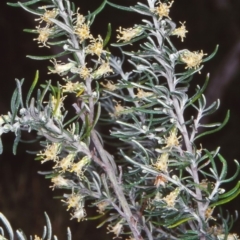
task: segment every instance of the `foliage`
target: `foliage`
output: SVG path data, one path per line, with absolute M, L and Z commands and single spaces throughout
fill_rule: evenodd
M 16 230 L 16 236 L 15 236 L 12 228 L 9 222 L 6 218 L 1 212 L 0 214 L 0 218 L 2 225 L 3 223 L 4 228 L 1 227 L 0 228 L 0 238 L 1 240 L 5 240 L 6 239 L 5 237 L 8 237 L 9 240 L 17 239 L 21 240 L 25 240 L 27 239 L 25 235 L 22 231 L 23 230 Z M 52 240 L 50 239 L 57 240 L 58 240 L 57 236 L 52 236 L 52 228 L 50 220 L 47 214 L 45 212 L 46 223 L 47 223 L 45 227 L 44 225 L 43 233 L 41 239 L 40 237 L 36 235 L 34 236 L 34 240 L 38 240 L 43 239 L 41 240 L 47 239 Z M 69 228 L 67 230 L 67 240 L 71 240 L 71 232 Z M 8 235 L 6 236 L 4 230 L 4 229 L 7 231 Z M 32 236 L 30 236 L 30 239 L 32 240 Z
M 201 124 L 202 118 L 215 112 L 219 107 L 219 100 L 208 105 L 203 94 L 209 80 L 208 75 L 202 87 L 196 85 L 196 93 L 189 97 L 188 90 L 195 74 L 199 74 L 205 62 L 211 59 L 217 51 L 217 47 L 208 57 L 203 51 L 177 50 L 171 40 L 176 36 L 184 42 L 187 32 L 184 21 L 178 28 L 169 15 L 173 2 L 165 2 L 149 0 L 131 7 L 121 6 L 106 0 L 95 11 L 84 16 L 69 0 L 33 0 L 27 2 L 8 5 L 19 7 L 37 16 L 38 25 L 35 30 L 26 29 L 25 31 L 39 35 L 34 40 L 42 47 L 50 48 L 57 46 L 61 51 L 53 56 L 27 56 L 36 60 L 50 60 L 49 74 L 60 75 L 60 82 L 47 81 L 41 84 L 36 97 L 31 97 L 39 81 L 38 70 L 25 101 L 22 95 L 22 81 L 17 80 L 17 87 L 12 97 L 11 111 L 0 119 L 0 133 L 14 132 L 16 137 L 12 148 L 15 155 L 22 131 L 36 131 L 43 150 L 36 154 L 36 159 L 43 163 L 50 160 L 53 164 L 51 173 L 47 172 L 45 177 L 51 179 L 53 189 L 60 188 L 67 190 L 61 199 L 71 211 L 71 219 L 75 218 L 79 221 L 98 217 L 88 217 L 85 208 L 86 201 L 98 209 L 98 215 L 104 217 L 100 227 L 108 222 L 107 230 L 117 237 L 125 235 L 129 239 L 238 239 L 238 235 L 229 233 L 235 220 L 232 215 L 223 216 L 220 206 L 237 197 L 240 192 L 240 181 L 234 188 L 227 192 L 221 186 L 239 177 L 240 166 L 236 159 L 236 172 L 233 176 L 227 177 L 227 162 L 217 149 L 212 151 L 197 146 L 196 140 L 221 129 L 229 120 L 229 111 L 222 123 Z M 116 31 L 116 43 L 109 44 L 112 35 L 110 24 L 105 38 L 99 35 L 93 36 L 90 29 L 96 17 L 107 5 L 120 10 L 141 14 L 142 22 L 129 28 L 120 27 Z M 75 98 L 74 106 L 75 116 L 68 114 L 66 100 L 72 94 Z M 111 132 L 107 135 L 97 129 L 101 124 Z M 119 49 L 122 57 L 114 56 L 111 52 L 113 48 Z M 215 207 L 220 207 L 218 221 L 213 215 Z M 185 112 L 189 109 L 196 112 L 189 118 Z M 36 3 L 41 7 L 34 8 Z M 131 50 L 122 50 L 126 47 Z M 112 150 L 110 155 L 107 149 Z M 222 166 L 219 170 L 219 162 Z

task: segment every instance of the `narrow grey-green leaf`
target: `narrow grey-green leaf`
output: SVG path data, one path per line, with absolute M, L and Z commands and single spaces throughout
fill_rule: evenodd
M 94 121 L 92 125 L 92 128 L 94 128 L 98 121 L 101 114 L 101 104 L 102 103 L 98 102 L 97 111 L 97 113 L 96 113 Z
M 16 230 L 16 233 L 18 237 L 18 240 L 27 240 L 26 236 L 25 236 L 21 230 Z
M 28 92 L 26 100 L 26 106 L 28 109 L 29 103 L 29 101 L 32 93 L 38 81 L 39 77 L 39 72 L 37 69 L 34 80 Z
M 13 113 L 15 109 L 17 96 L 18 94 L 17 89 L 15 89 L 11 99 L 11 112 Z
M 197 99 L 200 99 L 198 98 L 202 95 L 206 88 L 208 84 L 209 80 L 209 73 L 206 78 L 205 82 L 202 88 L 193 96 L 188 100 L 190 102 L 185 106 L 187 106 L 194 103 Z
M 0 212 L 0 219 L 3 223 L 6 228 L 6 229 L 8 232 L 9 236 L 9 240 L 13 240 L 14 238 L 14 234 L 11 226 L 9 222 L 5 216 Z
M 222 129 L 227 123 L 229 119 L 230 115 L 230 111 L 228 109 L 228 111 L 225 118 L 223 122 L 218 128 L 208 131 L 204 132 L 205 133 L 200 134 L 197 136 L 196 137 L 194 140 L 195 140 L 203 136 L 211 134 L 216 132 Z
M 21 80 L 21 83 L 17 78 L 16 80 L 18 92 L 18 95 L 21 106 L 22 109 L 24 107 L 23 103 L 22 94 L 22 86 L 24 79 Z
M 22 5 L 27 6 L 29 6 L 41 1 L 43 0 L 33 0 L 31 1 L 30 1 L 22 3 Z M 19 3 L 13 3 L 7 2 L 7 5 L 14 7 L 21 7 Z
M 128 11 L 133 12 L 134 12 L 131 8 L 127 7 L 112 3 L 108 1 L 107 4 L 111 6 L 120 10 Z
M 67 231 L 67 240 L 72 240 L 72 236 L 70 228 L 68 226 Z
M 237 160 L 234 160 L 234 161 L 236 165 L 236 172 L 233 174 L 235 175 L 233 175 L 227 179 L 223 180 L 222 179 L 222 183 L 232 182 L 232 181 L 238 177 L 239 177 L 240 168 L 239 163 Z
M 112 30 L 111 27 L 111 23 L 108 24 L 108 29 L 107 34 L 103 42 L 103 47 L 105 47 L 108 43 L 111 37 Z
M 56 19 L 52 18 L 50 18 L 51 21 L 57 25 L 62 29 L 69 33 L 70 34 L 74 34 L 74 33 L 73 29 L 68 26 L 64 23 Z
M 104 0 L 100 6 L 93 12 L 88 15 L 87 18 L 92 17 L 90 16 L 94 16 L 94 17 L 101 12 L 104 8 L 107 2 L 107 0 Z
M 71 53 L 69 52 L 66 51 L 59 53 L 55 55 L 45 56 L 36 56 L 28 55 L 25 57 L 27 57 L 34 60 L 46 60 L 60 57 Z
M 17 3 L 22 7 L 22 8 L 28 12 L 29 12 L 35 15 L 41 16 L 44 14 L 42 12 L 36 11 L 27 7 L 25 6 L 27 5 L 25 5 L 20 2 Z
M 17 147 L 21 137 L 21 131 L 19 131 L 21 130 L 17 131 L 13 146 L 13 154 L 16 155 L 17 151 Z
M 47 85 L 44 85 L 44 89 L 39 100 L 39 101 L 41 104 L 47 92 L 48 91 L 51 84 L 51 80 L 50 79 L 47 83 Z
M 217 45 L 213 53 L 211 54 L 207 57 L 202 60 L 202 62 L 204 62 L 208 61 L 213 58 L 216 54 L 218 50 L 219 46 L 220 45 Z
M 46 212 L 44 212 L 45 218 L 46 218 L 47 230 L 47 240 L 51 239 L 52 237 L 52 229 L 51 222 Z
M 0 154 L 2 154 L 3 150 L 3 146 L 2 141 L 0 136 Z

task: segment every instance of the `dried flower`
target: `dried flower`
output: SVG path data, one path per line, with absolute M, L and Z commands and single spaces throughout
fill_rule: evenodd
M 214 183 L 213 182 L 209 182 L 208 179 L 203 179 L 199 184 L 199 188 L 204 191 L 207 192 L 208 192 L 212 189 L 214 188 Z
M 86 215 L 87 215 L 86 212 L 86 211 L 83 206 L 80 206 L 74 210 L 73 214 L 70 215 L 72 216 L 71 220 L 75 218 L 77 218 L 78 223 L 79 222 L 85 219 Z
M 160 175 L 158 175 L 155 179 L 154 184 L 156 187 L 157 189 L 161 184 L 164 188 L 165 186 L 166 181 L 167 183 L 167 179 L 164 177 Z
M 181 22 L 180 21 L 181 27 L 177 28 L 172 31 L 171 35 L 177 35 L 177 37 L 180 37 L 182 42 L 183 42 L 185 37 L 186 37 L 186 33 L 189 31 L 186 30 L 185 23 L 184 21 L 183 23 Z
M 184 68 L 187 69 L 193 69 L 191 68 L 195 69 L 199 68 L 201 63 L 202 63 L 202 59 L 204 55 L 207 55 L 205 54 L 204 54 L 202 50 L 201 51 L 200 53 L 199 53 L 195 51 L 196 52 L 191 52 L 187 50 L 188 51 L 184 51 L 184 53 L 182 53 L 180 57 L 181 61 L 187 64 L 188 65 Z
M 117 89 L 117 86 L 113 84 L 113 82 L 109 80 L 108 79 L 106 84 L 105 85 L 102 81 L 100 84 L 108 90 L 111 91 L 113 91 Z
M 121 25 L 118 30 L 115 30 L 118 32 L 123 36 L 117 35 L 118 42 L 122 40 L 123 42 L 127 42 L 136 37 L 137 36 L 138 36 L 142 33 L 142 29 L 140 27 L 130 28 L 124 28 L 122 29 Z
M 37 28 L 37 31 L 39 34 L 38 38 L 33 39 L 35 42 L 35 40 L 38 41 L 38 44 L 43 44 L 38 47 L 46 47 L 50 48 L 49 47 L 47 44 L 48 39 L 51 34 L 53 31 L 52 29 L 48 27 L 48 25 L 43 28 L 40 28 L 40 26 L 35 27 Z
M 101 213 L 99 214 L 104 214 L 104 212 L 107 206 L 109 206 L 109 203 L 106 201 L 102 201 L 96 204 L 96 205 L 98 209 L 97 212 Z
M 122 231 L 123 226 L 122 221 L 121 219 L 115 226 L 113 226 L 109 224 L 107 228 L 108 232 L 106 233 L 110 233 L 111 232 L 115 234 L 115 238 L 114 236 L 113 239 L 118 238 Z
M 145 98 L 150 96 L 154 94 L 151 92 L 146 92 L 143 90 L 139 88 L 137 89 L 138 91 L 139 92 L 135 95 L 139 98 Z
M 74 67 L 75 64 L 71 62 L 70 62 L 66 64 L 60 62 L 62 61 L 56 61 L 56 59 L 49 60 L 51 61 L 49 62 L 53 63 L 54 67 L 54 69 L 48 69 L 51 71 L 47 73 L 49 74 L 54 73 L 56 73 L 60 75 L 60 76 L 64 75 L 73 67 Z
M 222 234 L 224 231 L 222 226 L 217 226 L 215 225 L 208 228 L 208 233 L 214 235 L 214 236 L 218 235 L 218 236 Z
M 123 114 L 125 110 L 125 108 L 120 104 L 121 103 L 114 100 L 115 103 L 116 101 L 116 104 L 114 108 L 115 108 L 114 113 L 109 113 L 110 116 L 113 117 L 117 118 Z
M 53 24 L 51 20 L 49 19 L 52 18 L 56 18 L 57 14 L 58 16 L 59 10 L 55 8 L 54 8 L 51 10 L 47 10 L 45 6 L 43 7 L 42 7 L 45 11 L 45 13 L 39 18 L 34 20 L 36 21 L 40 21 L 41 24 L 44 20 L 46 22 L 48 26 L 52 25 Z
M 45 151 L 41 151 L 37 154 L 35 155 L 40 156 L 41 159 L 44 159 L 40 162 L 43 163 L 47 161 L 50 161 L 51 160 L 55 162 L 59 159 L 58 154 L 60 153 L 61 149 L 61 145 L 58 143 L 52 143 L 51 145 L 47 145 Z
M 162 199 L 166 202 L 167 206 L 167 207 L 172 208 L 174 208 L 176 200 L 177 196 L 178 197 L 180 190 L 181 189 L 177 188 L 165 197 Z
M 207 208 L 206 212 L 205 210 L 205 217 L 207 222 L 209 219 L 216 220 L 216 219 L 212 217 L 213 211 L 214 211 L 214 207 L 212 208 L 208 207 L 210 208 Z
M 166 3 L 162 3 L 161 1 L 158 1 L 158 6 L 153 9 L 152 12 L 156 13 L 159 17 L 159 20 L 163 18 L 164 17 L 168 17 L 166 18 L 172 19 L 169 16 L 170 9 L 174 1 L 170 2 L 168 6 Z

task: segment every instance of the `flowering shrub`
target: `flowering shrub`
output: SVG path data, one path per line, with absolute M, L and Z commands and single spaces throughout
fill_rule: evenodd
M 38 35 L 35 39 L 41 47 L 59 46 L 63 50 L 54 56 L 30 56 L 33 60 L 50 60 L 49 73 L 59 75 L 59 82 L 55 83 L 48 81 L 38 89 L 36 99 L 31 96 L 39 81 L 38 71 L 25 100 L 22 95 L 22 81 L 17 80 L 17 88 L 13 94 L 11 104 L 11 110 L 0 118 L 0 133 L 14 132 L 16 136 L 13 148 L 15 154 L 23 131 L 36 131 L 43 149 L 36 154 L 36 159 L 43 163 L 51 160 L 54 166 L 46 174 L 51 180 L 53 190 L 61 188 L 66 191 L 61 200 L 70 212 L 71 218 L 79 222 L 88 218 L 85 207 L 86 201 L 98 209 L 96 214 L 105 216 L 101 225 L 107 224 L 107 231 L 113 234 L 113 238 L 121 237 L 134 240 L 151 239 L 239 239 L 235 233 L 229 233 L 236 217 L 221 214 L 214 216 L 214 209 L 236 198 L 240 192 L 240 182 L 232 189 L 225 193 L 224 184 L 238 178 L 240 169 L 239 164 L 235 159 L 237 173 L 227 178 L 227 162 L 217 149 L 210 151 L 196 144 L 196 140 L 221 129 L 228 122 L 229 112 L 222 123 L 202 124 L 200 119 L 218 110 L 219 100 L 208 106 L 203 93 L 209 80 L 208 75 L 202 87 L 197 86 L 195 95 L 189 97 L 188 90 L 194 74 L 199 74 L 205 62 L 214 56 L 217 50 L 208 56 L 204 51 L 177 50 L 170 40 L 176 36 L 183 42 L 187 32 L 185 22 L 180 22 L 180 28 L 169 17 L 173 2 L 164 2 L 153 0 L 147 0 L 132 7 L 120 6 L 106 0 L 94 12 L 84 16 L 79 9 L 67 0 L 33 0 L 27 2 L 8 5 L 19 6 L 36 16 L 37 25 L 35 30 L 27 30 Z M 116 43 L 109 43 L 112 32 L 109 24 L 107 36 L 94 36 L 90 31 L 96 15 L 102 11 L 107 4 L 122 11 L 131 11 L 142 15 L 142 22 L 130 28 L 119 27 L 116 31 Z M 71 93 L 76 99 L 73 103 L 75 115 L 70 117 L 67 111 L 66 100 Z M 111 131 L 108 137 L 98 131 L 97 123 L 103 123 Z M 0 216 L 9 233 L 11 240 L 13 235 L 10 225 L 4 216 Z M 121 50 L 121 57 L 115 56 L 110 52 L 115 46 Z M 195 115 L 188 118 L 185 111 L 189 108 L 195 109 Z M 123 51 L 125 45 L 134 46 L 134 50 Z M 131 70 L 125 71 L 125 63 L 131 63 Z M 110 154 L 105 146 L 110 146 L 114 151 Z M 34 9 L 36 2 L 45 4 Z M 51 228 L 46 214 L 48 233 Z M 67 60 L 59 60 L 64 55 L 68 56 Z M 19 239 L 23 237 L 22 233 L 17 232 Z M 216 166 L 222 164 L 221 170 Z M 46 239 L 52 238 L 50 233 Z

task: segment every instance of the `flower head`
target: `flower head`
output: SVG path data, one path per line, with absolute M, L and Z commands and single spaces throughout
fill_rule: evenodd
M 184 68 L 187 69 L 195 69 L 199 68 L 201 63 L 202 63 L 202 59 L 204 55 L 207 55 L 205 54 L 204 54 L 202 50 L 200 51 L 202 52 L 191 52 L 187 50 L 188 51 L 184 51 L 181 55 L 180 58 L 182 62 L 186 63 L 188 65 Z
M 85 90 L 85 87 L 83 83 L 79 82 L 75 82 L 75 83 L 71 81 L 67 81 L 65 85 L 62 86 L 63 92 L 76 93 L 76 95 L 77 97 L 81 95 Z
M 86 215 L 87 217 L 86 211 L 83 206 L 80 206 L 74 210 L 73 214 L 71 214 L 72 218 L 71 216 L 71 220 L 75 218 L 77 218 L 78 223 L 79 222 L 85 219 Z
M 183 42 L 185 37 L 186 37 L 186 33 L 189 31 L 186 30 L 185 23 L 184 21 L 183 23 L 181 22 L 180 21 L 181 27 L 177 28 L 172 31 L 171 35 L 177 35 L 177 37 L 180 37 L 182 42 Z
M 216 219 L 212 217 L 213 211 L 214 211 L 214 207 L 212 208 L 211 209 L 210 207 L 206 209 L 205 214 L 206 221 L 210 220 L 208 219 L 216 220 Z
M 48 26 L 53 24 L 53 22 L 49 19 L 52 18 L 57 18 L 55 17 L 59 14 L 59 10 L 55 8 L 54 8 L 51 10 L 47 10 L 46 7 L 42 7 L 45 11 L 45 13 L 39 18 L 34 20 L 36 21 L 40 21 L 41 24 L 44 20 L 46 22 Z
M 92 36 L 90 33 L 90 29 L 88 24 L 84 23 L 81 25 L 77 25 L 75 28 L 74 33 L 79 37 L 80 41 L 81 44 L 84 40 L 85 40 L 93 37 Z
M 38 236 L 36 234 L 34 237 L 34 240 L 41 240 L 43 239 Z M 0 239 L 4 239 L 6 238 L 2 238 Z M 0 234 L 0 236 L 1 236 L 1 235 Z
M 78 73 L 82 79 L 86 80 L 88 78 L 92 76 L 91 74 L 92 70 L 91 68 L 87 68 L 86 66 L 86 62 L 85 65 L 80 66 L 76 68 L 76 67 L 71 69 L 71 72 L 74 73 Z
M 112 68 L 110 67 L 109 62 L 103 60 L 102 59 L 101 64 L 98 68 L 93 74 L 94 79 L 95 78 L 100 78 L 98 77 L 109 75 L 109 74 L 114 72 Z
M 59 168 L 62 169 L 58 172 L 64 172 L 68 170 L 69 170 L 69 169 L 72 165 L 76 154 L 75 153 L 71 153 L 69 154 L 64 158 L 58 161 L 56 165 L 52 168 L 56 169 L 54 168 Z
M 139 92 L 135 95 L 139 98 L 145 98 L 150 96 L 154 94 L 151 92 L 146 92 L 143 90 L 139 88 L 137 89 L 138 91 Z
M 119 34 L 117 36 L 118 42 L 122 40 L 123 42 L 127 42 L 136 37 L 137 36 L 138 36 L 142 33 L 142 29 L 140 27 L 130 28 L 125 28 L 119 27 L 119 29 L 115 31 L 119 32 Z
M 167 207 L 172 208 L 174 208 L 176 200 L 179 194 L 180 190 L 181 189 L 177 188 L 173 191 L 169 193 L 171 194 L 169 194 L 165 197 L 162 199 L 166 202 L 167 206 Z
M 121 219 L 115 226 L 113 226 L 109 224 L 107 228 L 108 232 L 106 233 L 110 233 L 111 232 L 115 234 L 115 237 L 112 239 L 118 238 L 122 231 L 123 226 L 122 221 Z
M 113 84 L 113 82 L 109 80 L 108 79 L 106 84 L 105 85 L 102 81 L 100 84 L 108 90 L 111 91 L 113 91 L 117 89 L 117 86 Z
M 82 177 L 84 173 L 84 172 L 83 168 L 90 163 L 90 160 L 88 156 L 83 157 L 80 161 L 79 161 L 76 163 L 72 164 L 70 170 L 68 171 L 73 172 L 75 172 L 79 178 L 83 178 Z
M 177 130 L 175 127 L 174 129 L 170 131 L 170 133 L 168 137 L 165 137 L 165 141 L 166 145 L 164 148 L 168 148 L 169 147 L 171 148 L 175 146 L 175 147 L 179 146 L 179 140 L 181 137 L 182 136 L 177 137 Z
M 239 236 L 238 235 L 234 233 L 233 234 L 229 233 L 231 234 L 228 234 L 227 238 L 225 238 L 225 234 L 223 234 L 217 235 L 218 239 L 221 240 L 226 240 L 224 239 L 229 240 L 240 240 Z
M 62 177 L 61 175 L 58 175 L 54 177 L 51 179 L 51 181 L 53 184 L 54 185 L 49 187 L 52 188 L 53 191 L 56 186 L 56 188 L 61 187 L 68 187 L 72 184 L 70 184 L 71 181 Z
M 85 21 L 85 17 L 82 15 L 78 13 L 79 9 L 78 7 L 77 11 L 78 12 L 72 15 L 77 15 L 77 16 L 74 22 L 76 28 L 77 27 L 78 27 L 82 25 Z
M 165 3 L 163 3 L 160 1 L 158 1 L 158 6 L 153 9 L 152 12 L 156 13 L 159 17 L 159 20 L 163 18 L 164 17 L 168 17 L 166 18 L 172 19 L 169 16 L 170 9 L 174 1 L 170 2 L 169 4 Z
M 92 54 L 92 55 L 95 54 L 100 58 L 101 54 L 105 52 L 106 53 L 105 49 L 104 51 L 103 48 L 103 40 L 99 34 L 98 37 L 99 38 L 91 38 L 90 40 L 91 44 L 86 48 L 86 52 Z
M 47 44 L 48 39 L 51 34 L 53 31 L 52 29 L 48 27 L 48 25 L 43 28 L 40 28 L 40 26 L 35 27 L 37 28 L 37 31 L 39 34 L 38 38 L 33 39 L 35 42 L 35 40 L 38 41 L 39 44 L 43 44 L 38 46 L 41 47 L 46 47 L 50 48 L 49 47 Z
M 153 164 L 153 167 L 160 171 L 167 172 L 168 172 L 168 160 L 169 154 L 167 153 L 162 153 L 161 156 L 159 156 L 156 162 L 156 163 Z
M 124 113 L 125 109 L 120 103 L 120 102 L 115 101 L 115 100 L 113 101 L 117 103 L 116 104 L 114 108 L 115 108 L 114 113 L 109 113 L 111 117 L 113 117 L 117 118 Z
M 58 154 L 60 153 L 61 149 L 61 145 L 58 143 L 52 143 L 51 145 L 47 145 L 44 152 L 42 151 L 40 151 L 37 155 L 38 157 L 39 155 L 42 160 L 41 163 L 43 163 L 47 161 L 50 161 L 51 160 L 55 162 L 59 159 Z
M 51 71 L 47 73 L 49 74 L 54 73 L 56 73 L 60 75 L 60 76 L 64 75 L 73 67 L 74 67 L 75 64 L 71 62 L 70 62 L 66 64 L 60 62 L 62 61 L 56 61 L 56 59 L 49 60 L 51 61 L 49 62 L 53 63 L 54 67 L 54 69 L 48 69 Z
M 83 204 L 83 196 L 82 196 L 78 193 L 72 193 L 71 195 L 67 195 L 66 198 L 68 199 L 64 200 L 60 200 L 63 202 L 67 204 L 68 205 L 67 210 L 67 211 L 71 208 L 77 209 L 78 208 L 82 206 Z
M 104 214 L 104 212 L 107 206 L 109 206 L 109 203 L 108 202 L 103 200 L 103 201 L 100 202 L 96 204 L 97 208 L 98 208 L 97 212 L 101 213 L 99 214 Z

